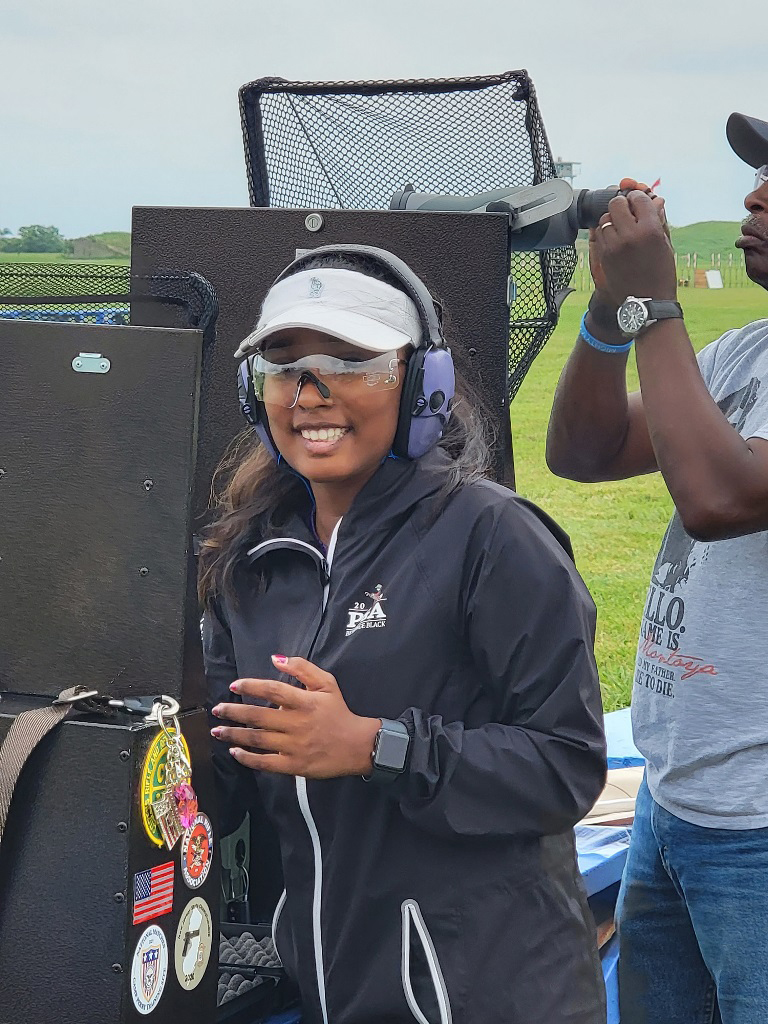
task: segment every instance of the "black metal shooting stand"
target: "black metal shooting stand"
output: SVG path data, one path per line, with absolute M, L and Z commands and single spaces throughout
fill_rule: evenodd
M 215 1008 L 217 969 L 201 916 L 198 965 L 177 970 L 177 957 L 201 905 L 218 925 L 218 869 L 203 863 L 196 879 L 184 871 L 183 839 L 166 847 L 151 802 L 164 791 L 168 753 L 160 720 L 146 720 L 159 693 L 169 697 L 168 729 L 173 731 L 174 711 L 188 751 L 200 810 L 216 820 L 204 692 L 191 531 L 191 495 L 196 456 L 196 427 L 203 337 L 201 331 L 0 319 L 0 355 L 5 383 L 0 408 L 0 624 L 0 757 L 3 785 L 14 789 L 0 851 L 0 1019 L 6 1024 L 137 1022 L 162 994 L 156 1019 L 209 1023 Z M 36 747 L 29 737 L 36 716 L 50 714 L 56 695 L 74 689 L 70 713 Z M 164 938 L 155 945 L 143 935 L 158 924 Z M 30 757 L 15 783 L 13 760 Z M 142 880 L 154 888 L 146 900 Z

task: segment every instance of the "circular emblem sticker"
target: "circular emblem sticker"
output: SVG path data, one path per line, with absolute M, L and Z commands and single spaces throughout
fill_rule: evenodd
M 166 939 L 160 927 L 152 924 L 142 933 L 133 956 L 131 972 L 131 991 L 134 1005 L 140 1014 L 149 1014 L 155 1009 L 163 993 L 168 971 L 168 947 Z
M 189 888 L 196 889 L 204 883 L 209 873 L 211 865 L 213 852 L 213 832 L 210 820 L 204 813 L 198 813 L 191 828 L 184 835 L 181 847 L 181 871 L 184 881 Z
M 182 913 L 177 929 L 175 941 L 175 967 L 178 980 L 183 989 L 190 990 L 195 989 L 202 979 L 209 962 L 212 945 L 213 930 L 211 914 L 206 902 L 199 897 L 193 897 Z
M 163 838 L 152 809 L 152 802 L 165 793 L 166 774 L 167 746 L 165 734 L 161 731 L 153 740 L 146 755 L 141 777 L 140 799 L 143 825 L 150 840 L 160 848 L 163 844 Z M 183 734 L 180 739 L 185 755 L 189 761 L 189 749 Z

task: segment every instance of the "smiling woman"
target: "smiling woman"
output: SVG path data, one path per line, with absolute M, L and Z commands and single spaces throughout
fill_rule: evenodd
M 305 1024 L 597 1024 L 603 1020 L 603 990 L 591 917 L 577 872 L 571 826 L 588 811 L 602 788 L 605 766 L 599 690 L 593 655 L 594 607 L 573 566 L 566 536 L 540 510 L 484 478 L 489 448 L 482 413 L 454 368 L 439 309 L 420 279 L 390 253 L 358 247 L 326 247 L 288 267 L 268 293 L 258 325 L 239 348 L 241 403 L 263 443 L 239 460 L 224 489 L 219 514 L 202 547 L 200 583 L 214 753 L 225 820 L 235 826 L 258 791 L 280 839 L 286 895 L 275 912 L 274 937 L 286 971 L 299 985 Z
M 307 328 L 290 328 L 265 340 L 263 354 L 254 357 L 253 373 L 256 396 L 264 404 L 273 439 L 283 458 L 302 476 L 315 486 L 331 480 L 336 492 L 343 479 L 356 492 L 374 472 L 391 449 L 397 424 L 402 383 L 400 369 L 408 363 L 403 357 L 411 350 L 411 346 L 377 355 L 370 350 Z M 327 525 L 321 537 L 327 542 L 331 534 Z
M 254 520 L 262 516 L 261 529 L 268 534 L 279 531 L 284 517 L 307 499 L 307 480 L 273 440 L 273 426 L 280 432 L 280 410 L 270 417 L 258 393 L 266 384 L 259 356 L 261 343 L 268 337 L 265 356 L 278 363 L 285 358 L 288 331 L 314 332 L 330 352 L 351 354 L 357 359 L 379 359 L 375 352 L 344 341 L 351 336 L 375 341 L 391 364 L 387 346 L 400 346 L 396 383 L 398 403 L 402 403 L 405 353 L 415 351 L 409 329 L 415 338 L 421 338 L 421 324 L 391 269 L 365 254 L 345 248 L 344 253 L 310 257 L 284 273 L 291 289 L 271 288 L 264 302 L 258 326 L 238 347 L 237 357 L 255 352 L 240 365 L 241 406 L 263 444 L 254 446 L 252 432 L 238 439 L 217 472 L 216 485 L 219 518 L 204 543 L 199 590 L 202 601 L 210 591 L 230 588 L 242 554 L 241 546 L 252 533 Z M 441 430 L 434 440 L 449 457 L 436 471 L 442 476 L 442 497 L 446 497 L 459 486 L 483 479 L 489 471 L 494 435 L 489 409 L 461 371 L 461 356 L 454 355 L 449 381 L 439 383 L 455 392 L 429 417 Z M 422 442 L 423 424 L 428 418 L 421 415 L 411 438 L 409 418 L 397 414 L 395 438 L 376 439 L 383 456 L 406 457 Z M 317 498 L 310 486 L 314 514 L 311 523 L 329 539 L 336 512 L 325 515 L 322 494 L 317 511 Z M 342 283 L 340 298 L 343 308 L 330 311 L 321 278 Z M 303 320 L 332 327 L 334 335 L 297 322 L 297 304 Z M 308 429 L 339 428 L 339 421 L 332 419 L 324 425 L 319 414 Z M 302 402 L 312 402 L 310 390 L 301 385 Z M 367 404 L 363 419 L 374 412 L 375 404 Z M 290 402 L 298 398 L 298 378 Z M 291 439 L 291 429 L 282 436 L 286 445 Z M 320 380 L 319 395 L 329 386 Z M 369 361 L 363 380 L 373 369 Z M 253 407 L 262 408 L 263 416 L 257 415 Z M 305 278 L 298 270 L 311 271 Z M 409 396 L 414 404 L 420 396 Z M 300 277 L 297 289 L 293 276 Z M 450 417 L 444 414 L 450 403 Z

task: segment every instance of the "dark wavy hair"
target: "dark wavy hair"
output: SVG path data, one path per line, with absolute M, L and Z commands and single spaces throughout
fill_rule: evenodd
M 257 439 L 252 429 L 248 428 L 233 442 L 216 471 L 212 482 L 211 503 L 217 514 L 202 540 L 199 558 L 198 594 L 202 603 L 208 604 L 221 595 L 235 596 L 235 578 L 247 549 L 259 540 L 276 534 L 291 514 L 305 512 L 307 505 L 307 485 L 301 478 L 278 465 Z M 439 445 L 451 457 L 445 468 L 445 481 L 436 501 L 436 516 L 455 489 L 488 475 L 496 437 L 488 407 L 469 382 L 469 374 L 460 349 L 454 345 L 452 349 L 456 371 L 456 394 L 449 423 Z M 303 263 L 300 270 L 327 268 L 351 270 L 375 278 L 403 291 L 400 280 L 373 258 L 363 255 L 327 254 Z M 441 314 L 446 341 L 451 344 L 450 325 L 442 305 L 435 301 Z

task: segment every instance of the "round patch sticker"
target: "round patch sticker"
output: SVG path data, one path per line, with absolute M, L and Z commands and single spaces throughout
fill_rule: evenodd
M 133 956 L 131 972 L 131 991 L 134 1004 L 139 1013 L 145 1015 L 151 1013 L 156 1007 L 163 993 L 168 971 L 168 945 L 164 934 L 159 926 L 151 925 L 142 933 Z
M 150 840 L 159 847 L 163 846 L 163 838 L 153 812 L 152 803 L 165 792 L 167 749 L 165 733 L 161 731 L 151 743 L 145 759 L 141 777 L 140 799 L 143 825 Z M 185 756 L 189 759 L 189 750 L 186 740 L 182 734 L 181 741 Z
M 178 980 L 183 989 L 190 990 L 195 989 L 202 979 L 209 962 L 212 946 L 213 931 L 211 914 L 206 902 L 199 897 L 193 897 L 182 913 L 175 937 L 175 967 Z
M 181 847 L 181 871 L 184 881 L 189 888 L 196 889 L 204 883 L 209 873 L 211 865 L 213 852 L 213 832 L 210 820 L 204 813 L 198 813 L 191 828 L 184 835 Z

